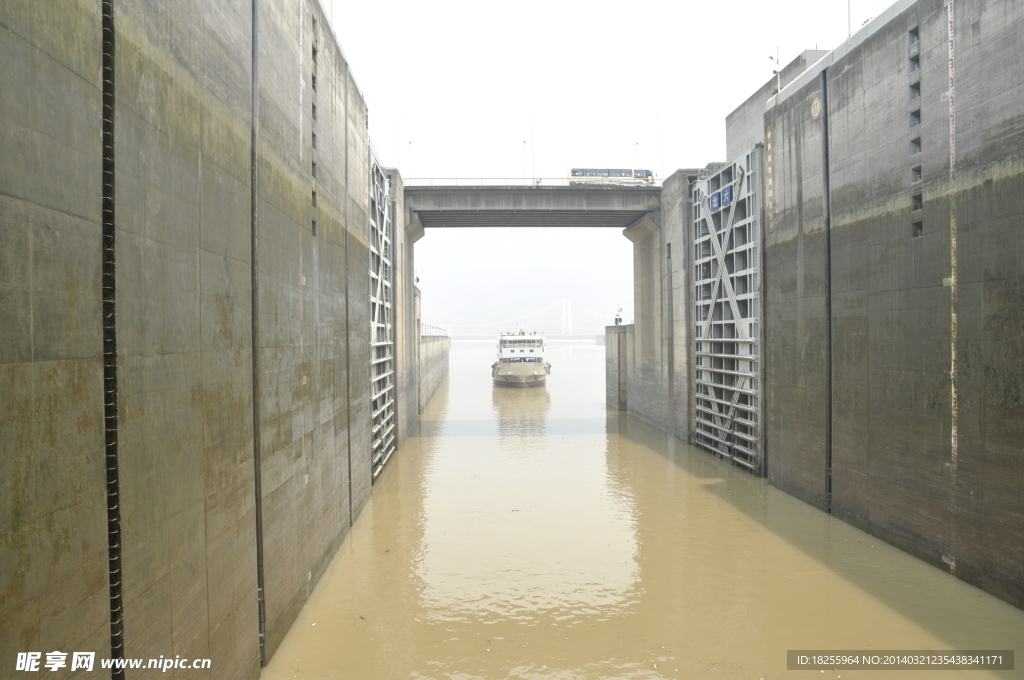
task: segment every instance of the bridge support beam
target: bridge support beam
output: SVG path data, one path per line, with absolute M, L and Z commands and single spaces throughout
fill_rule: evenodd
M 648 213 L 638 219 L 623 230 L 623 235 L 628 239 L 635 244 L 641 242 L 649 236 L 659 231 L 661 226 L 652 218 L 652 213 Z

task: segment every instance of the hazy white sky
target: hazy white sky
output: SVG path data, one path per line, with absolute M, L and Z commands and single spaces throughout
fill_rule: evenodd
M 398 166 L 404 177 L 565 177 L 571 167 L 634 167 L 652 169 L 660 178 L 681 167 L 699 167 L 725 157 L 725 116 L 772 76 L 776 47 L 784 65 L 805 49 L 836 47 L 847 38 L 847 0 L 776 0 L 605 2 L 601 0 L 490 2 L 387 2 L 322 0 L 368 105 L 371 138 L 385 165 Z M 498 260 L 487 255 L 524 236 L 524 232 L 460 230 L 441 238 L 432 230 L 415 246 L 425 321 L 462 325 L 517 316 L 507 300 L 492 300 L 492 308 L 479 309 L 454 294 L 455 289 L 481 288 L 452 263 L 488 257 L 490 276 L 507 280 L 528 274 L 527 261 Z M 557 271 L 535 270 L 528 277 L 545 279 L 538 298 L 530 300 L 534 310 L 571 296 L 577 316 L 620 297 L 632 319 L 632 245 L 619 234 L 564 240 L 532 231 L 530 238 L 551 254 L 558 242 Z M 892 0 L 849 0 L 853 31 L 890 5 Z M 615 284 L 629 289 L 589 297 L 580 281 L 588 281 L 601 290 Z M 615 310 L 607 310 L 603 323 L 610 323 Z
M 417 272 L 422 293 L 423 321 L 450 328 L 458 335 L 494 334 L 515 329 L 514 319 L 525 330 L 557 334 L 567 331 L 571 319 L 573 333 L 596 335 L 612 323 L 616 309 L 621 305 L 627 314 L 626 323 L 632 319 L 632 245 L 617 229 L 541 228 L 432 229 L 416 244 Z M 458 253 L 463 258 L 453 268 L 452 253 Z M 567 314 L 563 322 L 563 301 L 569 299 Z

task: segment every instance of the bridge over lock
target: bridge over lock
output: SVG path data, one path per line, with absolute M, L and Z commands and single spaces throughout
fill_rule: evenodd
M 652 218 L 660 211 L 661 188 L 640 186 L 505 186 L 496 184 L 480 186 L 427 186 L 407 185 L 404 189 L 405 208 L 411 228 L 510 227 L 604 227 L 626 229 L 645 217 Z

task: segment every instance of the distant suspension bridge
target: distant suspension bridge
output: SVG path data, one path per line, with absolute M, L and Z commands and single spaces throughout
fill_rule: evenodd
M 561 306 L 561 335 L 573 335 L 573 328 L 571 298 L 562 298 L 540 308 L 517 317 L 479 324 L 469 325 L 445 325 L 446 329 L 457 330 L 486 329 L 517 324 Z

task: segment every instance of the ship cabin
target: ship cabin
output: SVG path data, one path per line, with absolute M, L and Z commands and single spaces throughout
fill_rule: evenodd
M 544 337 L 539 335 L 503 335 L 499 337 L 498 356 L 499 363 L 544 362 L 545 344 Z

